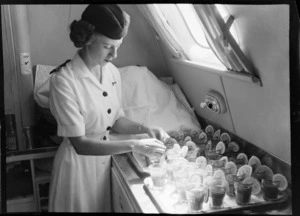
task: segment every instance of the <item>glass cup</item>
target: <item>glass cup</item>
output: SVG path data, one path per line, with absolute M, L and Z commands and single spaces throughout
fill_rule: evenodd
M 244 159 L 235 159 L 235 163 L 237 167 L 237 170 L 244 165 L 245 165 L 244 161 L 245 163 Z
M 249 203 L 250 201 L 252 190 L 252 183 L 235 182 L 234 184 L 235 186 L 235 199 L 237 204 L 240 205 L 244 205 Z
M 228 161 L 232 161 L 232 162 L 236 163 L 236 158 L 238 154 L 239 153 L 227 152 L 226 155 L 228 157 Z M 227 151 L 227 148 L 226 149 Z
M 186 196 L 185 191 L 188 180 L 189 174 L 188 170 L 183 167 L 177 167 L 173 170 L 173 174 L 177 191 L 179 196 L 178 199 L 179 202 L 183 202 L 186 201 Z
M 218 152 L 219 151 L 213 150 L 206 150 L 205 155 L 206 159 L 207 157 L 208 164 L 214 165 L 213 164 L 213 163 L 221 158 L 221 157 Z
M 223 169 L 225 176 L 232 174 L 233 174 L 232 168 L 224 168 L 224 171 Z
M 173 182 L 174 180 L 173 172 L 175 159 L 167 159 L 166 162 L 167 178 L 168 181 Z
M 175 181 L 173 173 L 174 170 L 179 170 L 177 169 L 181 168 L 187 164 L 188 164 L 188 161 L 185 159 L 181 157 L 179 157 L 177 158 L 167 159 L 166 162 L 167 178 L 170 182 L 174 182 Z
M 198 155 L 196 156 L 205 156 L 205 152 L 206 146 L 205 144 L 200 144 L 199 147 Z
M 214 150 L 206 150 L 205 153 L 206 158 L 209 160 L 215 160 L 219 159 L 219 155 L 218 151 Z
M 263 179 L 261 183 L 262 187 L 263 195 L 263 199 L 268 201 L 269 200 L 276 200 L 278 197 L 279 192 L 278 188 L 280 184 L 280 182 L 279 181 L 265 180 Z
M 258 174 L 258 172 L 253 174 L 253 178 L 254 176 L 261 184 L 263 179 L 271 181 L 273 180 L 271 179 L 270 178 L 267 174 L 266 171 L 262 171 L 264 172 L 259 172 Z
M 219 208 L 222 207 L 223 201 L 225 195 L 226 189 L 226 182 L 222 180 L 215 180 L 211 182 L 208 187 L 209 189 L 209 194 L 211 198 L 211 207 L 215 208 Z
M 240 181 L 239 177 L 235 174 L 228 174 L 227 176 L 226 174 L 226 179 L 228 183 L 228 186 L 226 192 L 228 196 L 235 196 L 235 192 L 234 183 Z
M 192 188 L 193 189 L 186 190 L 186 195 L 189 208 L 189 210 L 191 213 L 195 213 L 200 211 L 202 210 L 203 202 L 206 202 L 208 197 L 208 190 L 206 186 L 202 185 L 201 186 Z
M 149 164 L 158 163 L 159 163 L 162 155 L 160 154 L 156 154 L 148 157 L 149 161 Z
M 188 162 L 185 166 L 184 164 L 185 170 L 186 168 L 190 176 L 191 175 L 194 173 L 195 173 L 196 169 L 198 168 L 198 164 L 195 162 Z
M 213 169 L 213 171 L 215 171 L 219 169 L 223 170 L 225 174 L 225 167 L 226 161 L 223 160 L 219 161 L 221 160 L 217 160 L 215 161 L 214 161 L 212 165 Z
M 166 151 L 166 155 L 168 159 L 175 159 L 180 157 L 180 156 L 179 152 L 176 151 L 172 149 L 170 149 Z
M 177 190 L 178 199 L 176 203 L 175 204 L 175 209 L 179 212 L 184 212 L 188 211 L 186 192 L 186 191 L 191 184 L 189 184 L 189 173 L 187 169 L 183 166 L 181 167 L 177 167 L 173 170 L 173 174 L 175 182 L 176 192 Z
M 193 152 L 187 156 L 186 155 L 186 159 L 190 162 L 195 162 L 197 158 L 198 154 L 198 150 L 196 149 L 197 150 L 193 150 Z
M 148 166 L 150 174 L 153 184 L 154 188 L 157 189 L 162 189 L 164 187 L 167 174 L 166 166 L 159 163 L 154 163 Z
M 221 140 L 217 138 L 212 137 L 214 138 L 211 139 L 212 143 L 212 148 L 214 148 L 218 145 L 216 144 Z

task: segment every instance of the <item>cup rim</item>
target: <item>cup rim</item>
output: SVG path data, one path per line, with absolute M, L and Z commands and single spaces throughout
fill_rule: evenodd
M 235 187 L 241 187 L 245 188 L 252 187 L 253 186 L 253 182 L 248 182 L 238 181 L 234 184 L 238 185 Z
M 208 183 L 208 187 L 216 186 L 219 187 L 226 187 L 226 181 L 225 181 L 221 179 L 214 179 L 214 180 Z
M 271 185 L 273 185 L 277 187 L 281 186 L 280 185 L 280 181 L 275 181 L 271 179 L 262 179 L 262 182 L 260 182 L 264 185 L 267 183 Z
M 207 188 L 206 186 L 202 185 L 200 186 L 199 186 L 195 188 L 187 189 L 186 192 L 191 193 L 191 191 L 200 191 L 205 192 Z
M 231 179 L 229 179 L 230 180 L 234 181 L 235 182 L 239 182 L 240 180 L 239 181 L 239 176 L 236 175 L 238 174 L 234 174 L 230 173 L 231 174 L 228 174 L 225 176 L 227 181 L 228 181 L 228 179 L 228 177 L 235 176 Z
M 222 167 L 225 166 L 226 162 L 227 161 L 221 160 L 222 161 L 218 160 L 214 160 L 213 165 L 214 167 L 217 163 L 217 165 L 221 165 Z M 232 168 L 228 168 L 226 169 L 230 169 Z
M 215 153 L 219 155 L 218 151 L 219 153 L 219 151 L 215 149 L 209 149 L 205 152 L 208 153 Z

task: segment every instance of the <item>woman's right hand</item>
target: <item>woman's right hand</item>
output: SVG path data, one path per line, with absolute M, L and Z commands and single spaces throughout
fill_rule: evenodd
M 145 155 L 149 157 L 155 156 L 155 155 L 159 154 L 163 155 L 166 150 L 166 147 L 162 142 L 157 139 L 153 138 L 149 138 L 145 139 L 135 140 L 135 142 L 133 146 L 133 150 L 131 151 Z

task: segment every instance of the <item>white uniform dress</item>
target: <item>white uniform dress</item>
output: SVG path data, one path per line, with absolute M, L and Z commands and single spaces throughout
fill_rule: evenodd
M 102 68 L 102 83 L 91 73 L 77 52 L 74 58 L 57 72 L 52 75 L 50 79 L 50 109 L 57 121 L 58 127 L 58 136 L 65 137 L 57 152 L 54 160 L 51 178 L 49 197 L 49 211 L 64 212 L 107 212 L 111 211 L 111 185 L 110 174 L 111 156 L 86 156 L 78 155 L 67 137 L 74 137 L 84 135 L 98 139 L 108 139 L 109 130 L 118 118 L 124 116 L 124 112 L 122 107 L 121 88 L 121 81 L 118 69 L 113 64 L 109 63 Z

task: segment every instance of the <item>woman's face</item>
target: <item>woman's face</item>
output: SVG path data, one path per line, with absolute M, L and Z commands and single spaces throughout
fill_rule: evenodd
M 88 52 L 94 63 L 98 64 L 102 66 L 103 66 L 117 57 L 117 51 L 123 40 L 123 38 L 116 40 L 111 39 L 103 35 L 99 34 L 95 35 L 94 35 L 92 39 L 90 44 L 87 46 Z

